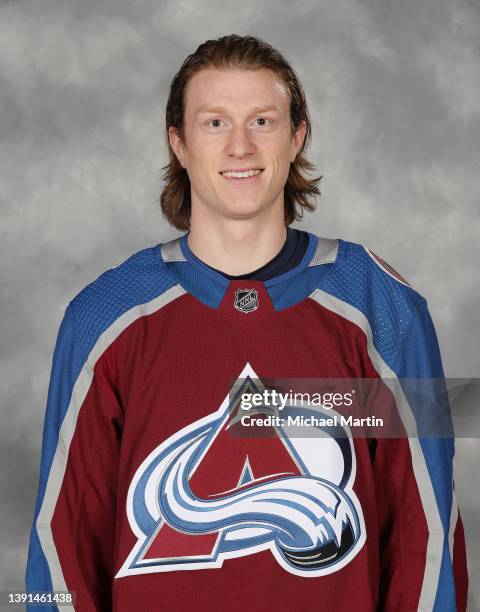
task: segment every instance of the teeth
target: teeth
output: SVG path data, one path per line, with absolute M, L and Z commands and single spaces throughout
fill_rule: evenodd
M 232 172 L 228 171 L 226 172 L 222 172 L 222 175 L 228 178 L 244 178 L 257 175 L 262 171 L 258 169 L 256 170 L 251 170 L 244 172 Z

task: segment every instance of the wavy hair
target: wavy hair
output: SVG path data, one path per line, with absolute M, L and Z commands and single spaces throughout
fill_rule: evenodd
M 166 141 L 170 163 L 162 167 L 162 179 L 165 183 L 159 199 L 163 214 L 169 223 L 180 230 L 188 230 L 190 226 L 191 202 L 190 182 L 186 169 L 182 167 L 171 146 L 168 135 L 170 126 L 175 128 L 184 143 L 184 126 L 185 92 L 190 79 L 201 70 L 206 68 L 227 69 L 243 69 L 252 70 L 266 68 L 275 72 L 284 82 L 290 93 L 290 115 L 292 136 L 303 120 L 306 124 L 306 132 L 304 142 L 295 159 L 290 165 L 289 173 L 284 189 L 284 214 L 286 226 L 302 218 L 304 210 L 314 211 L 315 207 L 314 197 L 321 194 L 316 184 L 321 180 L 323 175 L 312 179 L 306 177 L 302 171 L 312 171 L 316 168 L 303 153 L 311 138 L 311 125 L 304 91 L 295 71 L 281 54 L 269 44 L 253 36 L 241 36 L 232 34 L 213 40 L 208 40 L 200 45 L 195 52 L 188 56 L 172 80 L 166 108 Z

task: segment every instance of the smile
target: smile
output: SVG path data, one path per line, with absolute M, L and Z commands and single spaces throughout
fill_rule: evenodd
M 234 180 L 245 181 L 249 179 L 253 179 L 263 172 L 263 169 L 250 169 L 242 172 L 230 171 L 221 172 L 222 176 L 227 179 Z

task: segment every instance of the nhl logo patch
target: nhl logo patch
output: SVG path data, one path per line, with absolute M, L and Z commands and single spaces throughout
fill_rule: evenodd
M 235 291 L 234 306 L 238 311 L 247 313 L 254 311 L 258 308 L 259 304 L 258 299 L 258 294 L 257 290 L 253 289 L 239 289 Z

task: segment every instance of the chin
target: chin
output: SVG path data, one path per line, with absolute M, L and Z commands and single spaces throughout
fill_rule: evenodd
M 256 202 L 243 202 L 235 205 L 231 205 L 227 207 L 222 207 L 221 210 L 224 216 L 234 219 L 246 219 L 253 218 L 261 214 L 269 207 L 264 204 Z

